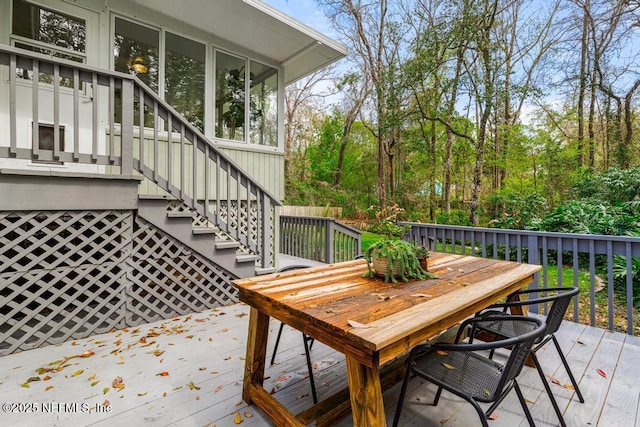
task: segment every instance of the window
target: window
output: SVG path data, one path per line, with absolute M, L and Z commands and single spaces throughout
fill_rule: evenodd
M 278 91 L 278 87 L 277 70 L 251 60 L 250 65 L 250 142 L 253 144 L 271 146 L 277 146 L 278 105 L 277 107 Z
M 158 93 L 159 49 L 159 31 L 148 27 L 115 17 L 114 70 L 135 75 L 154 91 Z
M 240 141 L 244 141 L 245 112 L 246 74 L 245 60 L 222 52 L 217 52 L 216 57 L 216 94 L 215 117 L 215 133 L 216 137 Z
M 15 47 L 78 62 L 85 62 L 86 34 L 86 24 L 85 20 L 61 13 L 61 12 L 49 10 L 22 0 L 14 0 L 12 18 L 12 40 Z M 19 78 L 33 80 L 33 70 L 17 68 L 17 74 Z M 53 76 L 49 74 L 39 73 L 39 82 L 53 84 Z M 67 87 L 73 87 L 72 81 L 67 78 L 61 78 L 60 85 Z
M 205 45 L 167 32 L 165 39 L 166 50 L 165 57 L 165 100 L 191 123 L 204 133 L 205 84 L 206 50 Z

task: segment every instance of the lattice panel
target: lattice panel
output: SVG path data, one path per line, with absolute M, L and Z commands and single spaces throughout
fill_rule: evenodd
M 30 272 L 5 274 L 0 279 L 0 355 L 8 354 L 19 349 L 23 350 L 85 337 L 125 326 L 125 272 L 122 267 L 123 263 L 105 263 L 98 266 L 86 266 L 48 270 L 34 270 Z
M 85 264 L 100 264 L 114 259 L 121 260 L 127 255 L 126 246 L 131 242 L 126 237 L 130 231 L 132 212 L 108 211 L 76 211 L 58 212 L 45 211 L 41 212 L 0 212 L 0 273 L 15 272 L 23 272 L 40 269 L 53 269 L 70 266 L 79 266 Z
M 230 283 L 231 275 L 215 266 L 159 230 L 155 229 L 139 217 L 136 222 L 136 230 L 134 236 L 134 256 L 129 259 L 130 270 L 129 279 L 132 283 L 127 292 L 127 323 L 132 326 L 218 306 L 238 302 L 237 291 Z

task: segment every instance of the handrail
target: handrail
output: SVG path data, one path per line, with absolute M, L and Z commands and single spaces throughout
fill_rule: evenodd
M 569 265 L 573 271 L 571 286 L 578 286 L 579 270 L 588 270 L 590 284 L 589 289 L 590 310 L 589 321 L 591 325 L 596 325 L 596 288 L 602 274 L 606 275 L 607 305 L 607 327 L 612 331 L 615 327 L 614 313 L 615 309 L 614 278 L 613 268 L 615 259 L 623 263 L 626 274 L 625 282 L 626 324 L 627 334 L 634 335 L 634 294 L 632 261 L 634 257 L 640 257 L 640 238 L 623 236 L 594 235 L 470 227 L 406 222 L 401 224 L 411 226 L 407 240 L 428 245 L 433 250 L 498 259 L 513 260 L 542 266 L 542 271 L 533 286 L 548 287 L 549 277 L 548 267 L 554 264 L 560 266 Z M 578 322 L 579 308 L 578 300 L 574 299 L 573 319 Z M 558 268 L 557 279 L 557 286 L 563 286 L 562 268 Z
M 0 146 L 0 158 L 7 158 L 89 165 L 94 173 L 130 175 L 137 171 L 169 195 L 177 199 L 261 257 L 261 267 L 274 266 L 273 233 L 276 217 L 275 207 L 281 205 L 280 201 L 247 173 L 197 129 L 135 76 L 94 67 L 5 45 L 0 45 L 0 65 L 7 66 L 9 79 L 9 146 Z M 53 150 L 40 148 L 39 129 L 42 123 L 53 124 Z M 30 134 L 18 126 L 18 111 L 23 114 L 30 109 Z M 65 144 L 59 131 L 69 126 L 73 136 L 70 146 Z M 52 91 L 53 105 L 43 103 L 41 92 Z M 18 71 L 32 80 L 25 80 L 18 78 Z
M 327 263 L 341 262 L 351 260 L 361 254 L 361 231 L 341 223 L 333 218 L 306 216 L 280 215 L 280 252 L 285 254 Z

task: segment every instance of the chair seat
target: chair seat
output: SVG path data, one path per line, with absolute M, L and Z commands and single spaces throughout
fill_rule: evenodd
M 422 377 L 441 384 L 450 391 L 454 390 L 468 395 L 481 402 L 489 402 L 494 400 L 497 389 L 503 370 L 503 365 L 476 353 L 468 352 L 452 352 L 445 355 L 437 352 L 431 352 L 417 360 L 413 371 Z
M 514 337 L 529 332 L 534 329 L 533 325 L 526 323 L 502 322 L 483 322 L 481 326 L 477 329 L 497 335 L 497 337 L 508 338 Z M 500 311 L 485 311 L 481 313 L 481 317 L 505 315 Z

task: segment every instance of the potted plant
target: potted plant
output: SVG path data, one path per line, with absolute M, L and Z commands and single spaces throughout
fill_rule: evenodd
M 430 254 L 430 252 L 428 248 L 420 244 L 416 244 L 414 247 L 416 255 L 417 258 L 422 268 L 426 271 L 428 270 L 427 262 L 427 258 L 429 258 Z
M 422 268 L 416 254 L 416 245 L 399 239 L 386 237 L 374 243 L 366 249 L 364 256 L 368 264 L 368 271 L 362 276 L 367 277 L 373 277 L 377 275 L 384 278 L 385 282 L 397 283 L 396 277 L 406 282 L 412 278 L 421 279 L 438 278 Z

